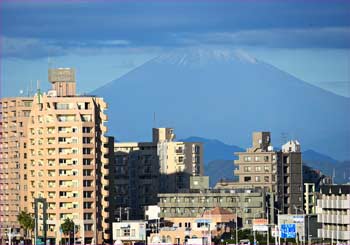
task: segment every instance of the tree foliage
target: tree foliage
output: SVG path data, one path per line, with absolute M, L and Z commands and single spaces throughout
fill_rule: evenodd
M 61 225 L 62 232 L 66 235 L 68 235 L 72 232 L 74 231 L 74 224 L 73 220 L 72 220 L 68 218 L 67 217 Z
M 33 230 L 35 225 L 34 218 L 33 219 L 32 215 L 25 211 L 21 211 L 19 215 L 18 216 L 18 221 L 22 227 L 26 230 L 30 230 L 31 231 Z

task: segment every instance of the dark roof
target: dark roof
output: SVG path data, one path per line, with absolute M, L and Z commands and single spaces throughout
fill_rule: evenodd
M 327 185 L 321 186 L 321 193 L 326 195 L 333 194 L 337 195 L 342 194 L 350 194 L 350 184 L 345 184 L 347 185 Z

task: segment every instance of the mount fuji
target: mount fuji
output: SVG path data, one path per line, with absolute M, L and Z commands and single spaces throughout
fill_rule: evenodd
M 217 139 L 226 143 L 248 147 L 251 143 L 251 132 L 256 131 L 271 131 L 273 144 L 278 147 L 290 138 L 297 139 L 301 142 L 303 150 L 312 149 L 340 160 L 350 158 L 350 99 L 332 93 L 303 81 L 273 66 L 255 58 L 240 50 L 222 50 L 210 48 L 189 48 L 173 51 L 155 58 L 138 67 L 122 77 L 112 81 L 92 92 L 92 94 L 104 97 L 109 106 L 109 134 L 115 136 L 117 140 L 126 141 L 150 141 L 151 127 L 174 127 L 177 135 L 182 138 L 193 136 Z

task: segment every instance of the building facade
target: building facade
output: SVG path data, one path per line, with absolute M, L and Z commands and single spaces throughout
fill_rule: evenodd
M 300 212 L 303 208 L 302 160 L 301 158 L 300 145 L 297 141 L 291 141 L 282 146 L 282 151 L 274 151 L 271 142 L 271 137 L 269 132 L 253 132 L 252 147 L 243 152 L 236 152 L 238 159 L 233 162 L 239 167 L 233 173 L 239 178 L 237 182 L 230 182 L 222 181 L 216 184 L 216 188 L 221 189 L 254 188 L 258 187 L 264 189 L 265 192 L 276 193 L 277 201 L 277 207 L 282 213 L 289 214 Z
M 304 206 L 305 214 L 316 214 L 317 197 L 320 195 L 318 194 L 320 193 L 316 192 L 315 183 L 304 183 Z
M 222 189 L 209 189 L 203 190 L 192 190 L 186 193 L 176 193 L 160 194 L 158 195 L 160 199 L 159 204 L 161 210 L 160 215 L 161 218 L 189 218 L 200 217 L 208 210 L 217 207 L 223 208 L 228 210 L 234 214 L 237 214 L 239 221 L 239 226 L 243 226 L 245 228 L 252 228 L 253 219 L 258 218 L 266 218 L 267 212 L 267 206 L 272 199 L 262 190 L 246 189 L 236 189 L 232 190 Z
M 29 97 L 24 97 L 20 98 L 2 98 L 0 101 L 0 157 L 0 239 L 5 239 L 10 228 L 13 233 L 20 233 L 20 227 L 17 218 L 18 215 L 25 203 L 24 194 L 27 187 L 24 182 L 26 177 L 25 173 L 27 166 L 25 159 L 26 157 L 26 148 L 27 124 L 32 105 L 33 98 Z
M 78 96 L 75 92 L 75 73 L 73 69 L 50 69 L 49 78 L 53 89 L 45 93 L 37 92 L 34 97 L 29 100 L 31 104 L 26 111 L 26 120 L 22 142 L 18 143 L 22 146 L 21 163 L 22 175 L 17 177 L 21 182 L 19 189 L 21 194 L 19 211 L 24 210 L 34 214 L 35 199 L 44 198 L 47 203 L 47 237 L 53 243 L 57 243 L 61 237 L 60 227 L 66 218 L 71 218 L 79 228 L 76 236 L 83 244 L 100 243 L 111 240 L 111 220 L 109 216 L 109 163 L 113 157 L 113 139 L 106 136 L 107 129 L 104 124 L 107 120 L 105 113 L 108 105 L 100 98 L 89 96 Z M 39 236 L 43 236 L 43 214 L 40 210 L 38 221 Z M 17 130 L 18 135 L 22 132 Z M 16 215 L 12 216 L 17 219 Z
M 158 201 L 157 193 L 163 193 L 178 192 L 184 189 L 190 189 L 190 176 L 201 176 L 203 173 L 203 149 L 201 143 L 191 142 L 181 142 L 175 141 L 175 136 L 172 128 L 155 128 L 153 131 L 153 138 L 152 142 L 135 142 L 127 143 L 119 142 L 114 144 L 114 148 L 115 160 L 112 174 L 116 176 L 113 180 L 113 195 L 115 199 L 115 217 L 124 220 L 129 213 L 129 218 L 134 219 L 142 219 L 144 215 L 144 207 L 150 205 L 156 205 Z
M 318 238 L 319 238 L 333 242 L 337 244 L 350 244 L 350 185 L 349 184 L 345 185 L 325 185 L 321 187 L 321 198 L 317 200 L 317 217 L 318 223 L 322 223 L 322 228 L 318 230 Z

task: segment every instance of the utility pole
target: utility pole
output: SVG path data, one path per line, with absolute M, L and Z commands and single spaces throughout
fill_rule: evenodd
M 267 245 L 269 245 L 269 207 L 267 204 Z

